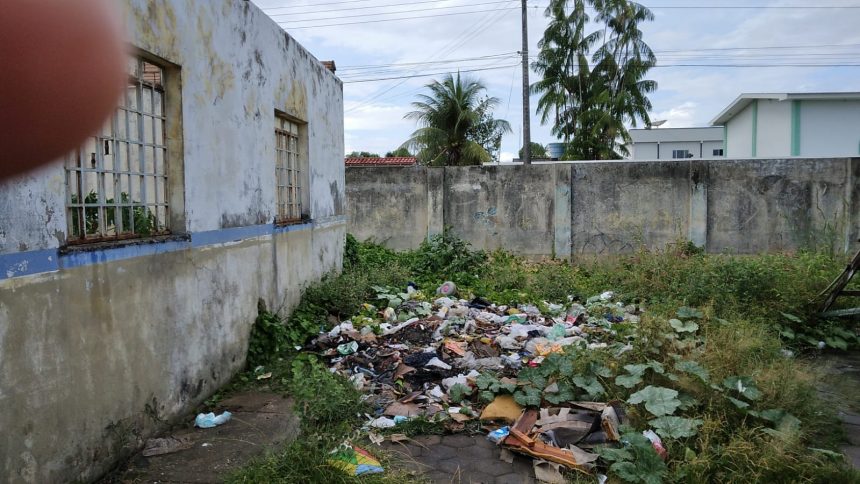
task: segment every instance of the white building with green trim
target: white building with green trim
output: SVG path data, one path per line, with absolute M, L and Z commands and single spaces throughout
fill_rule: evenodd
M 711 121 L 711 126 L 724 126 L 725 156 L 729 158 L 824 157 L 857 156 L 860 152 L 860 92 L 832 92 L 828 93 L 749 93 L 741 95 Z
M 724 144 L 723 137 L 724 133 L 722 127 L 655 128 L 630 129 L 629 133 L 632 141 L 628 146 L 632 160 L 672 160 L 701 159 L 719 159 L 724 158 Z

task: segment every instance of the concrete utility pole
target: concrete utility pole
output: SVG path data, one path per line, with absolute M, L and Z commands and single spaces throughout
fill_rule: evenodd
M 522 10 L 522 67 L 523 89 L 523 154 L 522 159 L 524 164 L 531 164 L 530 137 L 530 117 L 529 94 L 529 77 L 528 54 L 528 38 L 527 15 L 527 4 L 526 0 L 521 0 Z

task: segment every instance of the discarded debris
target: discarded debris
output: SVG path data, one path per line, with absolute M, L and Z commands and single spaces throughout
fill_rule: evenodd
M 189 436 L 185 436 L 177 437 L 171 436 L 169 437 L 147 439 L 141 455 L 148 457 L 172 453 L 193 447 L 193 442 Z
M 195 420 L 195 426 L 202 428 L 212 428 L 223 424 L 229 421 L 232 415 L 228 410 L 217 416 L 213 413 L 202 414 L 202 413 L 198 414 Z
M 558 465 L 591 473 L 598 458 L 592 447 L 618 441 L 624 417 L 621 406 L 614 403 L 569 402 L 561 396 L 570 392 L 550 383 L 544 393 L 560 395 L 556 406 L 537 408 L 543 399 L 513 397 L 528 382 L 519 382 L 516 377 L 523 367 L 539 367 L 552 355 L 565 352 L 571 345 L 583 350 L 613 346 L 621 353 L 628 344 L 615 329 L 633 326 L 639 321 L 639 307 L 613 301 L 615 295 L 610 290 L 588 299 L 584 305 L 572 300 L 567 304 L 520 305 L 515 307 L 495 304 L 483 298 L 455 299 L 457 287 L 449 281 L 437 288 L 435 300 L 430 300 L 412 284 L 404 292 L 395 288 L 373 287 L 379 293 L 375 304 L 364 304 L 359 314 L 314 338 L 309 349 L 324 355 L 331 370 L 349 378 L 356 388 L 366 393 L 366 400 L 375 410 L 364 426 L 378 443 L 382 436 L 372 432 L 394 428 L 409 419 L 426 418 L 444 422 L 450 432 L 462 431 L 468 422 L 478 420 L 488 430 L 488 438 L 505 449 L 541 459 L 541 472 L 554 477 Z
M 360 447 L 353 446 L 336 450 L 334 456 L 329 461 L 332 465 L 344 471 L 347 475 L 356 476 L 367 474 L 383 473 L 384 469 L 379 461 L 368 452 Z
M 519 417 L 523 411 L 523 407 L 517 403 L 511 395 L 499 395 L 484 409 L 480 416 L 480 420 L 485 421 L 500 420 L 512 425 Z

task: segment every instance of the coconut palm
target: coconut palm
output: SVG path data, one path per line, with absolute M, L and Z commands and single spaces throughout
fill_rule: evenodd
M 406 114 L 405 118 L 415 120 L 419 127 L 404 145 L 417 153 L 419 162 L 426 165 L 440 165 L 455 166 L 478 165 L 491 160 L 491 156 L 484 147 L 471 136 L 479 122 L 489 122 L 494 130 L 502 133 L 511 132 L 508 121 L 492 119 L 483 121 L 481 113 L 498 105 L 499 101 L 496 97 L 480 97 L 485 88 L 481 82 L 475 79 L 464 77 L 457 73 L 456 77 L 450 74 L 446 75 L 441 82 L 435 80 L 426 86 L 430 90 L 429 94 L 420 94 L 417 101 L 411 104 L 416 110 Z

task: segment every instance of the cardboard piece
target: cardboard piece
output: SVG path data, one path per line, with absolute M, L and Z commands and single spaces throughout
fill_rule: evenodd
M 517 403 L 511 395 L 499 395 L 484 409 L 480 416 L 480 420 L 484 421 L 491 420 L 501 420 L 507 423 L 512 424 L 519 418 L 523 411 L 523 407 Z

